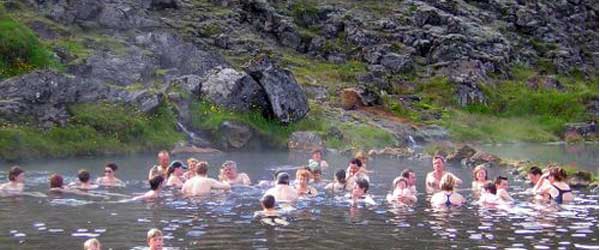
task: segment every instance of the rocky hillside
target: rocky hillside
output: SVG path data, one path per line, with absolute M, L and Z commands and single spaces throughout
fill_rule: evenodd
M 290 146 L 315 144 L 344 149 L 354 147 L 370 148 L 395 147 L 446 140 L 499 142 L 597 139 L 598 101 L 598 1 L 523 1 L 499 0 L 365 1 L 167 0 L 4 0 L 0 16 L 0 80 L 0 155 L 4 158 L 17 158 L 32 155 L 60 155 L 127 152 L 179 145 L 240 149 L 264 145 L 283 146 L 291 136 Z

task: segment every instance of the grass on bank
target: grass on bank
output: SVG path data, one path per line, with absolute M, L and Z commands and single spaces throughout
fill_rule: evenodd
M 301 85 L 314 85 L 330 87 L 337 87 L 352 86 L 357 82 L 356 78 L 359 74 L 366 73 L 367 69 L 365 64 L 361 62 L 353 60 L 348 61 L 342 64 L 337 64 L 322 60 L 311 58 L 309 56 L 303 55 L 294 52 L 286 53 L 282 56 L 281 64 L 293 72 L 296 79 Z
M 61 157 L 85 155 L 120 153 L 130 153 L 170 147 L 180 140 L 184 139 L 183 135 L 176 131 L 175 114 L 165 105 L 160 106 L 156 112 L 151 115 L 143 114 L 125 106 L 113 104 L 80 104 L 70 107 L 71 119 L 68 126 L 62 127 L 57 126 L 44 130 L 30 126 L 5 124 L 0 127 L 0 158 L 7 160 L 13 160 L 32 157 Z

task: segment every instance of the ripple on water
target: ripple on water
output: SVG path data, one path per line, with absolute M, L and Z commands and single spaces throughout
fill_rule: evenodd
M 575 248 L 582 249 L 600 249 L 600 247 L 597 245 L 592 245 L 578 244 L 576 243 L 574 244 Z

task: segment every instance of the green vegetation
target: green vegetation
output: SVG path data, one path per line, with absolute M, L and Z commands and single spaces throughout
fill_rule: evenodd
M 22 24 L 5 15 L 0 13 L 0 79 L 4 79 L 13 76 L 22 74 L 38 68 L 59 67 L 59 63 L 54 60 L 51 52 L 39 41 L 37 36 L 29 28 Z
M 294 2 L 291 6 L 291 15 L 294 19 L 294 21 L 297 25 L 308 28 L 312 25 L 311 20 L 318 20 L 318 10 L 317 5 L 314 1 L 301 0 L 303 1 Z
M 341 124 L 339 127 L 344 136 L 343 141 L 335 140 L 332 142 L 325 141 L 328 146 L 339 146 L 338 148 L 346 149 L 347 147 L 363 149 L 382 148 L 388 146 L 392 146 L 398 143 L 392 134 L 380 128 L 367 125 L 345 124 Z M 339 143 L 341 145 L 334 145 Z
M 311 58 L 307 56 L 298 54 L 294 52 L 283 54 L 282 64 L 292 71 L 297 81 L 303 85 L 318 85 L 331 87 L 334 86 L 350 86 L 357 82 L 356 78 L 359 74 L 367 72 L 366 65 L 361 62 L 352 60 L 342 64 L 337 64 Z
M 0 158 L 10 160 L 32 157 L 63 157 L 77 155 L 86 155 L 112 153 L 129 153 L 169 147 L 179 140 L 184 139 L 183 135 L 176 131 L 176 116 L 166 105 L 162 105 L 153 115 L 142 114 L 130 108 L 113 104 L 81 104 L 70 107 L 71 119 L 68 126 L 62 127 L 55 127 L 45 130 L 28 126 L 20 126 L 5 124 L 0 128 Z

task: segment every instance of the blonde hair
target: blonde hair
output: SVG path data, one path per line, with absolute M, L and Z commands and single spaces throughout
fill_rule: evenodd
M 307 179 L 311 179 L 312 177 L 312 172 L 304 168 L 301 169 L 297 170 L 296 175 L 296 179 L 300 179 L 300 177 L 305 177 Z
M 195 163 L 194 166 L 200 161 L 198 160 L 197 159 L 192 157 L 193 158 L 189 158 L 185 161 L 188 163 L 188 166 L 192 166 L 192 163 Z
M 448 174 L 446 174 L 441 178 L 440 183 L 440 189 L 444 191 L 453 191 L 455 184 L 455 179 L 452 175 Z
M 473 179 L 476 180 L 477 180 L 477 178 L 476 176 L 479 171 L 484 171 L 486 175 L 485 178 L 485 180 L 488 180 L 488 174 L 487 169 L 484 164 L 481 164 L 477 166 L 473 169 Z
M 93 239 L 88 239 L 84 244 L 84 250 L 99 249 L 100 249 L 101 246 L 100 241 L 95 238 L 91 238 Z
M 147 241 L 148 241 L 153 238 L 163 236 L 163 234 L 159 229 L 153 228 L 154 229 L 150 229 L 147 234 Z

